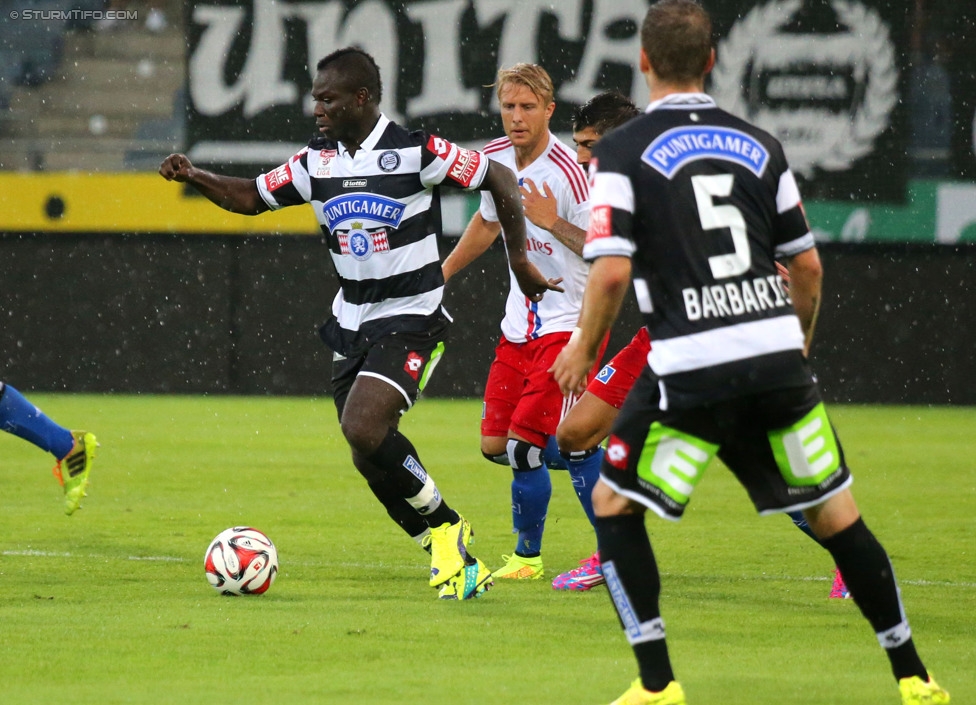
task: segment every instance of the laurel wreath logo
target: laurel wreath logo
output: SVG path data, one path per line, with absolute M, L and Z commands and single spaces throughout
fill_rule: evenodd
M 832 0 L 831 5 L 840 21 L 850 28 L 850 34 L 857 43 L 858 51 L 851 57 L 822 56 L 825 63 L 840 59 L 851 62 L 863 92 L 851 107 L 851 116 L 839 124 L 841 129 L 823 129 L 819 143 L 791 153 L 788 139 L 783 142 L 793 170 L 809 179 L 817 168 L 829 171 L 842 171 L 850 168 L 855 161 L 871 153 L 876 139 L 890 124 L 891 113 L 898 99 L 898 71 L 889 31 L 878 12 L 855 0 Z M 814 106 L 791 111 L 786 122 L 777 119 L 777 112 L 764 107 L 760 110 L 750 106 L 743 87 L 750 78 L 746 76 L 759 47 L 774 41 L 780 28 L 801 8 L 802 0 L 774 0 L 762 6 L 757 5 L 731 29 L 726 39 L 719 43 L 718 61 L 712 73 L 711 93 L 719 106 L 734 114 L 754 121 L 762 128 L 775 133 L 777 126 L 788 132 L 791 124 L 814 124 L 834 115 Z

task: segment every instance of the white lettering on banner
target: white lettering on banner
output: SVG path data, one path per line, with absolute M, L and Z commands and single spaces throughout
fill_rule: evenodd
M 245 9 L 237 7 L 199 5 L 194 8 L 193 19 L 195 23 L 205 25 L 199 43 L 189 61 L 189 92 L 194 106 L 202 115 L 218 115 L 232 108 L 243 100 L 244 117 L 251 117 L 273 105 L 292 103 L 298 99 L 298 90 L 294 83 L 282 80 L 286 47 L 280 38 L 285 35 L 283 23 L 285 9 L 271 0 L 254 0 L 254 28 L 246 62 L 235 84 L 228 86 L 224 82 L 223 69 L 232 44 L 241 28 Z
M 345 3 L 332 1 L 328 2 L 292 3 L 294 17 L 306 19 L 307 60 L 311 79 L 316 75 L 316 65 L 319 60 L 334 51 L 347 46 L 360 46 L 372 55 L 378 66 L 383 77 L 394 77 L 399 75 L 399 46 L 396 19 L 386 4 L 373 0 L 357 4 L 346 14 Z M 391 85 L 397 82 L 386 79 L 380 108 L 392 121 L 403 122 L 403 116 L 397 109 L 396 94 Z M 311 117 L 313 106 L 310 96 L 305 95 L 304 113 Z
M 626 38 L 608 37 L 608 29 L 620 21 L 631 21 L 637 29 L 641 26 L 649 4 L 646 0 L 593 0 L 593 11 L 590 31 L 586 43 L 582 60 L 574 78 L 560 86 L 559 98 L 565 101 L 583 103 L 599 90 L 598 78 L 605 63 L 615 63 L 633 67 L 640 52 L 640 40 L 639 31 Z M 647 90 L 643 75 L 634 67 L 629 95 L 637 105 L 647 104 Z
M 473 7 L 479 28 L 503 21 L 498 50 L 498 66 L 538 60 L 543 17 L 555 16 L 561 40 L 586 43 L 582 60 L 572 79 L 562 85 L 558 99 L 582 104 L 600 89 L 599 77 L 606 63 L 632 67 L 633 79 L 630 93 L 639 104 L 647 98 L 642 76 L 634 67 L 639 51 L 639 33 L 623 38 L 608 35 L 609 28 L 627 20 L 638 28 L 647 9 L 647 0 L 593 0 L 589 33 L 584 25 L 585 0 L 433 0 L 403 4 L 407 18 L 423 28 L 424 45 L 410 48 L 409 55 L 422 57 L 420 94 L 408 96 L 397 95 L 402 41 L 394 8 L 380 0 L 365 0 L 346 10 L 347 3 L 337 0 L 289 2 L 278 0 L 253 0 L 251 9 L 238 5 L 194 5 L 191 17 L 201 32 L 188 63 L 189 94 L 195 111 L 205 117 L 218 116 L 240 106 L 246 119 L 274 106 L 298 104 L 311 116 L 314 104 L 309 95 L 299 95 L 300 87 L 284 73 L 290 50 L 285 22 L 305 22 L 305 60 L 314 79 L 316 61 L 335 50 L 348 45 L 360 46 L 372 54 L 386 80 L 381 109 L 396 122 L 449 112 L 474 113 L 480 108 L 481 89 L 463 85 L 464 51 L 460 36 L 463 15 Z M 240 36 L 251 29 L 246 59 L 237 74 L 228 79 L 228 61 Z M 406 114 L 399 113 L 397 105 L 405 105 Z
M 504 20 L 498 53 L 498 66 L 509 67 L 519 62 L 537 61 L 540 23 L 544 13 L 554 14 L 557 18 L 562 39 L 578 41 L 584 39 L 582 24 L 583 0 L 565 0 L 555 3 L 550 0 L 480 0 L 475 3 L 478 24 L 482 27 L 490 25 L 500 19 Z M 636 49 L 627 64 L 632 63 L 637 53 Z M 493 108 L 497 113 L 497 104 L 493 101 Z M 594 9 L 594 24 L 596 21 L 596 13 Z M 588 100 L 594 91 L 589 91 Z
M 424 61 L 422 69 L 422 90 L 420 95 L 407 100 L 407 112 L 416 115 L 437 113 L 447 109 L 461 111 L 476 111 L 480 106 L 480 92 L 475 88 L 465 89 L 460 73 L 461 66 L 458 54 L 461 50 L 460 30 L 462 14 L 468 9 L 468 0 L 448 0 L 444 2 L 427 2 L 406 5 L 406 12 L 412 21 L 419 23 L 424 29 L 425 42 L 424 47 Z

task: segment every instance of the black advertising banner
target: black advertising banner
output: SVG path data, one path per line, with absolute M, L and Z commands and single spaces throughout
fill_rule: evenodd
M 188 6 L 188 152 L 192 160 L 245 176 L 281 163 L 310 138 L 313 124 L 309 92 L 316 61 L 337 48 L 357 44 L 371 53 L 380 65 L 384 87 L 381 107 L 390 118 L 408 126 L 421 127 L 474 147 L 500 135 L 501 127 L 491 87 L 498 67 L 528 60 L 545 66 L 555 80 L 557 108 L 552 127 L 557 132 L 568 133 L 571 109 L 601 90 L 615 88 L 645 105 L 648 91 L 636 66 L 640 48 L 639 31 L 649 0 L 395 0 L 296 2 L 265 0 L 198 0 Z M 906 172 L 905 53 L 906 17 L 901 3 L 872 0 L 717 0 L 705 3 L 715 18 L 718 62 L 708 87 L 720 105 L 772 132 L 782 141 L 806 198 L 900 201 L 905 197 Z
M 317 61 L 335 49 L 356 44 L 372 54 L 380 68 L 383 82 L 382 111 L 398 123 L 439 133 L 454 141 L 479 145 L 502 134 L 491 87 L 498 68 L 526 60 L 546 66 L 556 86 L 557 109 L 552 129 L 568 132 L 572 108 L 603 89 L 616 88 L 645 104 L 648 92 L 636 64 L 639 53 L 639 27 L 648 6 L 647 0 L 396 0 L 296 2 L 264 0 L 197 0 L 188 7 L 189 48 L 187 85 L 189 97 L 188 138 L 190 159 L 252 174 L 255 167 L 277 166 L 308 141 L 313 129 L 312 105 L 308 96 Z
M 904 4 L 887 0 L 768 0 L 764 2 L 709 2 L 715 23 L 718 59 L 708 89 L 720 106 L 766 129 L 782 142 L 805 199 L 828 199 L 866 201 L 901 201 L 905 198 L 907 171 L 907 114 L 904 97 L 907 56 L 907 22 Z

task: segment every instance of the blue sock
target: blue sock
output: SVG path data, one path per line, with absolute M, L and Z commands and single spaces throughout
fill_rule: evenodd
M 15 389 L 8 384 L 4 384 L 0 393 L 0 429 L 4 430 L 28 441 L 40 448 L 53 454 L 56 459 L 65 458 L 75 443 L 70 431 L 56 424 Z
M 802 531 L 819 544 L 820 542 L 813 532 L 801 511 L 796 511 L 794 512 L 789 512 L 788 515 L 798 529 Z
M 543 451 L 543 461 L 550 469 L 561 470 L 565 470 L 569 469 L 569 465 L 566 459 L 559 451 L 555 436 L 549 436 L 547 443 Z
M 598 447 L 593 453 L 581 459 L 577 460 L 571 456 L 569 462 L 569 473 L 572 480 L 573 486 L 582 507 L 591 525 L 595 525 L 595 518 L 592 501 L 592 491 L 600 476 L 600 471 L 604 454 L 603 447 Z
M 513 525 L 518 534 L 516 553 L 527 557 L 540 556 L 543 532 L 552 490 L 548 468 L 544 465 L 531 470 L 513 470 L 513 480 L 511 484 Z

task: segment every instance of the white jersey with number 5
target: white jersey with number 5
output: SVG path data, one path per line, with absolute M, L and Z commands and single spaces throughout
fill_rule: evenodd
M 541 302 L 531 302 L 520 290 L 510 271 L 510 290 L 506 305 L 506 313 L 501 325 L 503 335 L 511 342 L 525 342 L 553 332 L 570 331 L 577 325 L 589 265 L 547 231 L 536 226 L 526 219 L 526 245 L 529 259 L 547 279 L 561 278 L 565 293 L 547 292 Z M 521 186 L 529 178 L 538 190 L 544 193 L 543 184 L 547 184 L 557 200 L 557 216 L 586 231 L 589 221 L 589 190 L 584 172 L 575 160 L 575 153 L 550 133 L 546 151 L 523 170 L 517 169 L 514 147 L 508 138 L 501 138 L 488 143 L 483 151 L 489 158 L 509 168 L 515 173 Z M 489 192 L 482 192 L 480 212 L 485 221 L 497 222 L 498 218 L 494 202 Z

